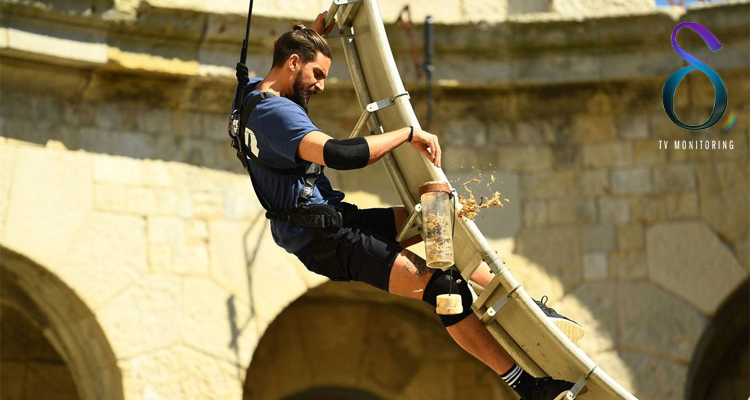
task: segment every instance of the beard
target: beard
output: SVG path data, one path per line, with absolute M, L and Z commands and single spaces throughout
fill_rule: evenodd
M 309 89 L 305 87 L 301 77 L 301 73 L 298 73 L 295 79 L 293 86 L 293 92 L 291 96 L 291 100 L 302 107 L 307 113 L 308 109 L 308 102 L 311 96 L 317 93 L 317 90 L 314 86 Z

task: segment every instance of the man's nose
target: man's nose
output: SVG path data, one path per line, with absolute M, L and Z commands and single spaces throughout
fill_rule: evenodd
M 318 81 L 317 81 L 315 86 L 319 92 L 322 92 L 324 89 L 324 80 L 320 80 Z

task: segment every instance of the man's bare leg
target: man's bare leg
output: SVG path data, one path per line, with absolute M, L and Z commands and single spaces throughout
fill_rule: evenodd
M 458 323 L 447 328 L 448 333 L 461 347 L 501 375 L 508 371 L 515 363 L 501 346 L 497 343 L 478 318 L 473 314 Z M 403 296 L 421 300 L 424 289 L 430 279 L 432 273 L 422 258 L 407 250 L 403 250 L 394 263 L 390 277 L 389 292 Z

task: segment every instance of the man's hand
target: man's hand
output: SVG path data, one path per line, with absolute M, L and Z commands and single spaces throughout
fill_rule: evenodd
M 437 136 L 420 129 L 414 129 L 414 135 L 410 144 L 427 158 L 431 162 L 437 167 L 441 168 L 441 151 Z
M 323 36 L 326 35 L 332 31 L 335 25 L 335 17 L 329 26 L 327 27 L 324 26 L 326 17 L 329 11 L 324 11 L 318 15 L 310 28 L 312 30 Z

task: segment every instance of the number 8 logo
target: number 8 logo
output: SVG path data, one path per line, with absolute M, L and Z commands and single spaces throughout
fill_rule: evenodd
M 677 32 L 684 27 L 690 28 L 699 34 L 709 48 L 714 52 L 719 50 L 722 46 L 716 37 L 706 28 L 696 23 L 688 22 L 678 24 L 674 30 L 671 37 L 672 46 L 676 53 L 693 66 L 681 68 L 669 76 L 664 85 L 662 93 L 662 98 L 665 111 L 671 120 L 677 125 L 682 128 L 692 130 L 699 130 L 709 128 L 718 122 L 726 111 L 728 102 L 728 95 L 726 87 L 719 75 L 715 71 L 699 60 L 682 49 L 678 44 L 676 38 Z M 682 79 L 689 73 L 696 69 L 698 69 L 706 75 L 711 81 L 714 87 L 715 93 L 715 97 L 714 108 L 708 120 L 702 124 L 698 125 L 688 125 L 681 122 L 674 113 L 674 96 L 677 87 Z

